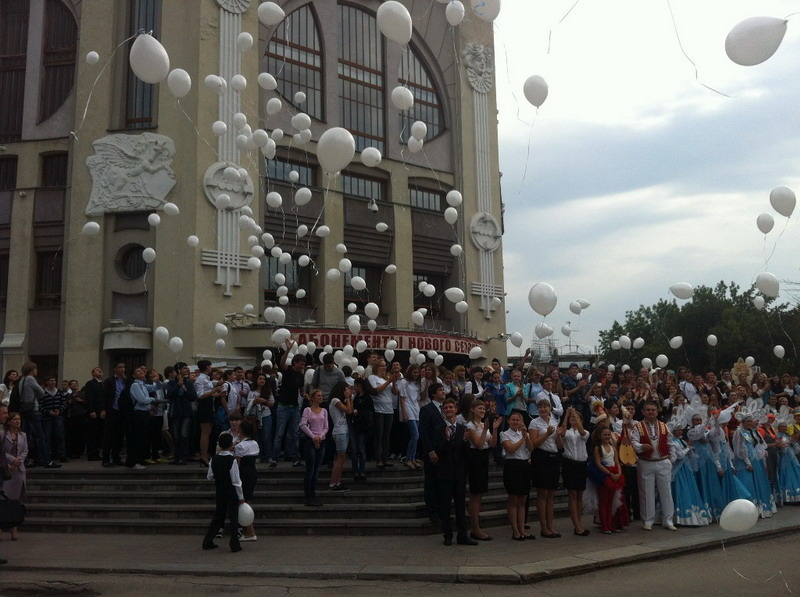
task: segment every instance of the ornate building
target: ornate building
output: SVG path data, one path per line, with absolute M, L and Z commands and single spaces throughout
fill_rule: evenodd
M 404 0 L 414 22 L 411 42 L 402 46 L 381 35 L 376 17 L 380 1 L 282 0 L 283 21 L 269 27 L 258 21 L 258 0 L 0 0 L 0 191 L 0 320 L 4 369 L 17 368 L 28 357 L 40 363 L 43 372 L 85 379 L 93 366 L 118 360 L 162 366 L 178 359 L 250 364 L 260 363 L 275 326 L 288 328 L 299 342 L 339 348 L 365 340 L 370 348 L 383 350 L 393 338 L 399 359 L 411 348 L 440 353 L 448 364 L 464 363 L 471 348 L 481 345 L 485 357 L 505 357 L 502 263 L 502 227 L 491 25 L 470 14 L 458 27 L 449 27 L 441 4 Z M 184 69 L 192 79 L 192 89 L 179 99 L 166 83 L 146 84 L 133 74 L 127 57 L 134 38 L 140 32 L 152 32 L 169 54 L 171 69 Z M 349 130 L 356 143 L 356 157 L 336 176 L 323 172 L 315 153 L 321 134 L 335 126 Z M 444 218 L 451 189 L 463 195 L 454 226 Z M 393 92 L 402 86 L 415 98 L 412 109 L 398 110 Z M 466 296 L 458 311 L 442 291 L 460 287 Z M 383 157 L 376 166 L 361 157 L 366 148 L 377 148 Z M 181 342 L 161 343 L 153 335 L 159 325 Z M 355 334 L 346 323 L 355 308 L 362 326 Z M 88 221 L 99 223 L 99 235 L 80 234 Z M 280 306 L 282 315 L 264 320 L 263 310 Z M 363 312 L 367 302 L 379 307 L 371 322 Z M 422 326 L 411 321 L 417 309 L 426 309 Z M 353 278 L 364 279 L 366 288 L 357 291 Z

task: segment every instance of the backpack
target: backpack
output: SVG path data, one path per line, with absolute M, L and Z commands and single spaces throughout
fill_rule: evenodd
M 21 412 L 21 388 L 25 377 L 19 379 L 12 389 L 10 396 L 9 407 L 9 412 Z

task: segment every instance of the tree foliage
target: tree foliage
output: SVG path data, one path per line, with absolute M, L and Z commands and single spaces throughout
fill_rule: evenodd
M 638 370 L 644 357 L 648 357 L 655 362 L 656 355 L 663 354 L 668 357 L 670 370 L 685 365 L 696 371 L 717 370 L 724 367 L 731 367 L 738 358 L 755 357 L 756 365 L 769 374 L 788 372 L 796 374 L 800 361 L 795 344 L 796 339 L 800 339 L 800 307 L 777 304 L 774 299 L 765 298 L 766 306 L 761 310 L 756 309 L 752 301 L 758 291 L 753 287 L 743 293 L 736 283 L 725 284 L 722 280 L 713 288 L 701 286 L 696 289 L 690 301 L 662 300 L 651 306 L 640 305 L 636 310 L 627 312 L 624 323 L 614 322 L 610 329 L 600 332 L 600 358 L 610 363 L 627 364 Z M 646 341 L 642 349 L 612 350 L 611 343 L 624 334 L 633 339 L 640 337 Z M 675 336 L 683 336 L 683 345 L 677 350 L 670 348 L 669 339 Z M 786 348 L 783 360 L 774 356 L 773 349 L 776 344 Z M 707 338 L 711 333 L 719 339 L 715 348 L 708 345 Z

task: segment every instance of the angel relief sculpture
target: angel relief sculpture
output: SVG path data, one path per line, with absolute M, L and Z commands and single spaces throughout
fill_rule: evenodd
M 92 142 L 96 153 L 85 160 L 93 180 L 92 190 L 86 212 L 87 216 L 96 216 L 111 212 L 146 211 L 160 208 L 176 182 L 171 163 L 175 153 L 175 144 L 169 137 L 152 133 L 144 133 L 137 135 L 113 134 Z

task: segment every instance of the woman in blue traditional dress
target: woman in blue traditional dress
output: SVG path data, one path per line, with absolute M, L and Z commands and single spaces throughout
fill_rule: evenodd
M 675 510 L 674 517 L 676 524 L 686 526 L 707 526 L 711 521 L 707 503 L 700 493 L 695 475 L 692 470 L 691 455 L 691 449 L 683 439 L 683 428 L 679 426 L 672 430 L 673 435 L 671 439 L 670 456 L 672 463 L 672 481 L 671 486 Z
M 703 424 L 702 414 L 695 414 L 692 418 L 692 425 L 687 432 L 687 437 L 693 451 L 696 456 L 697 468 L 696 476 L 699 490 L 702 497 L 709 509 L 709 514 L 713 520 L 718 519 L 727 502 L 724 501 L 724 496 L 721 480 L 723 476 L 723 469 L 720 462 L 719 455 L 712 447 L 710 436 L 720 429 L 715 421 L 707 426 Z
M 766 454 L 766 445 L 763 439 L 756 429 L 757 421 L 752 413 L 742 415 L 741 424 L 734 434 L 732 442 L 735 459 L 734 464 L 736 471 L 736 476 L 751 494 L 750 500 L 755 504 L 762 518 L 771 517 L 777 510 L 773 496 L 765 464 Z
M 787 423 L 782 421 L 778 426 L 778 456 L 777 479 L 779 493 L 783 503 L 795 503 L 800 502 L 800 464 L 798 462 L 795 450 L 796 445 L 787 434 Z

